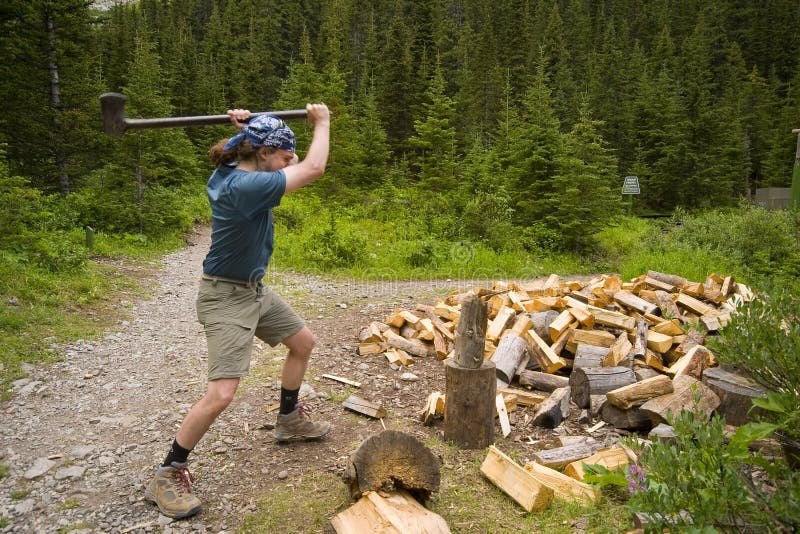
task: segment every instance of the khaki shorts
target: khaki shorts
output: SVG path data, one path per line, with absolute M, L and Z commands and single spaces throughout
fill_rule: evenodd
M 249 370 L 254 335 L 274 347 L 282 341 L 300 331 L 306 323 L 278 295 L 260 283 L 255 286 L 216 280 L 209 280 L 204 277 L 200 282 L 196 304 L 197 316 L 200 323 L 204 325 L 208 348 L 208 380 L 244 377 Z

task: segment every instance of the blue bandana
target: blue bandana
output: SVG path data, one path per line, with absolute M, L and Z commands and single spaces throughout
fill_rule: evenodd
M 295 151 L 295 137 L 293 131 L 281 120 L 276 117 L 269 115 L 260 115 L 250 120 L 242 130 L 231 138 L 229 140 L 224 147 L 224 150 L 228 150 L 240 144 L 245 138 L 248 139 L 252 147 L 257 148 L 264 146 L 272 147 L 293 152 Z

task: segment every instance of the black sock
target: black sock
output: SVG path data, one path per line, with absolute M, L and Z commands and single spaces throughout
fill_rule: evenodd
M 295 410 L 297 404 L 299 393 L 299 388 L 294 390 L 289 390 L 282 387 L 281 392 L 279 414 L 284 415 L 288 414 Z
M 174 440 L 169 452 L 162 465 L 163 466 L 171 466 L 172 462 L 185 463 L 191 450 L 184 448 L 178 444 L 177 440 Z

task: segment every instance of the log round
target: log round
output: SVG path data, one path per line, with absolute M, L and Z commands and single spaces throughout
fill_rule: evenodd
M 390 491 L 394 489 L 405 489 L 419 501 L 424 504 L 433 492 L 438 490 L 440 482 L 440 471 L 439 460 L 424 444 L 412 436 L 396 430 L 386 430 L 365 440 L 351 456 L 343 477 L 349 488 L 353 499 L 359 499 L 366 491 Z
M 528 348 L 527 342 L 520 337 L 512 333 L 509 333 L 502 337 L 492 357 L 492 362 L 495 363 L 497 376 L 506 383 L 511 383 L 516 374 L 516 371 L 527 352 Z
M 572 400 L 581 408 L 589 408 L 592 395 L 604 394 L 613 390 L 635 382 L 636 380 L 633 370 L 626 367 L 588 367 L 573 369 L 569 379 L 569 384 L 572 390 Z
M 444 438 L 465 449 L 485 448 L 493 442 L 495 418 L 494 418 L 496 387 L 495 364 L 485 359 L 479 369 L 463 368 L 451 359 L 447 359 L 445 363 L 446 387 L 445 400 Z

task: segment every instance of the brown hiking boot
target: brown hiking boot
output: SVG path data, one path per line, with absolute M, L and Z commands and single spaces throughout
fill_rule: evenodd
M 177 519 L 188 517 L 198 513 L 202 507 L 199 499 L 191 493 L 191 484 L 194 480 L 185 463 L 172 462 L 171 466 L 160 466 L 157 470 L 155 477 L 145 488 L 145 498 L 157 504 L 160 511 L 166 516 Z
M 308 417 L 308 409 L 303 405 L 299 405 L 295 410 L 290 413 L 285 415 L 279 414 L 273 432 L 273 436 L 280 442 L 318 439 L 328 434 L 331 429 L 331 425 L 325 421 L 317 422 L 311 421 Z

